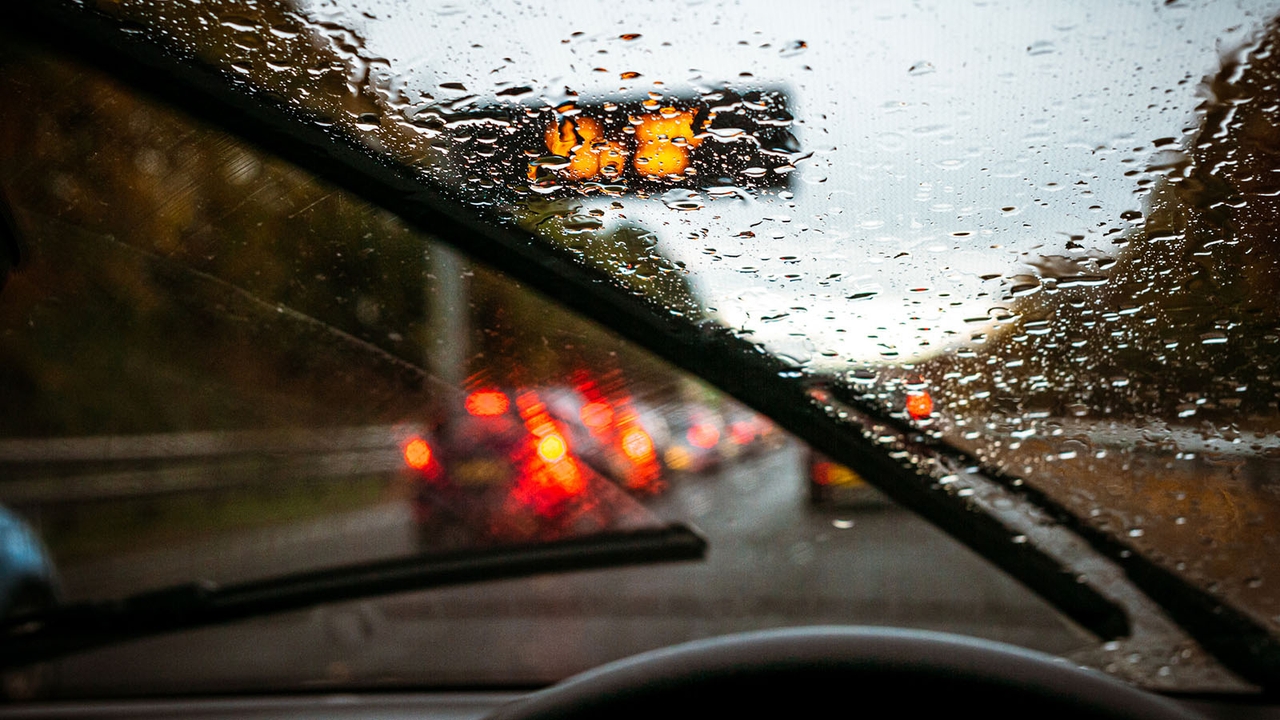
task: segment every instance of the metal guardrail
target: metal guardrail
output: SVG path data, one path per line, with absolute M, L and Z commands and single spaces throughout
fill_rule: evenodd
M 266 480 L 326 479 L 391 473 L 403 468 L 402 444 L 425 431 L 419 425 L 397 425 L 338 428 L 210 432 L 67 438 L 0 440 L 0 503 L 16 506 L 53 503 L 84 502 L 216 490 L 262 484 Z

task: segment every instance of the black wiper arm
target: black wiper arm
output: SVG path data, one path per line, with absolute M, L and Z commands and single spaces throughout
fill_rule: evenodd
M 202 583 L 190 583 L 112 601 L 67 605 L 39 615 L 16 619 L 0 630 L 0 666 L 23 665 L 143 637 L 225 623 L 324 604 L 395 593 L 544 574 L 704 559 L 708 546 L 704 538 L 686 526 L 675 523 L 661 528 L 605 533 L 535 545 L 495 547 L 349 565 L 224 586 Z

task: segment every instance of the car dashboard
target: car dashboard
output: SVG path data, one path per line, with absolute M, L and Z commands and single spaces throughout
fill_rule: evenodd
M 0 716 L 11 718 L 73 718 L 85 720 L 136 718 L 140 720 L 183 720 L 191 718 L 206 720 L 348 720 L 372 718 L 383 720 L 483 720 L 500 708 L 525 696 L 516 692 L 396 692 L 392 693 L 356 693 L 194 698 L 184 699 L 154 699 L 59 702 L 10 707 L 0 712 Z M 1211 720 L 1271 720 L 1280 717 L 1280 706 L 1249 698 L 1197 698 L 1180 700 L 1180 705 Z
M 667 647 L 603 665 L 538 691 L 453 691 L 364 692 L 156 699 L 81 700 L 16 705 L 0 710 L 0 716 L 18 718 L 335 718 L 426 718 L 430 720 L 527 720 L 647 717 L 676 708 L 701 708 L 710 700 L 729 715 L 756 715 L 770 701 L 801 698 L 809 702 L 838 702 L 854 693 L 870 706 L 888 707 L 907 717 L 924 717 L 954 709 L 982 712 L 984 717 L 1103 717 L 1124 719 L 1280 718 L 1280 707 L 1265 696 L 1229 695 L 1172 698 L 1148 692 L 1046 654 L 956 635 L 886 628 L 833 626 L 782 629 L 729 635 Z

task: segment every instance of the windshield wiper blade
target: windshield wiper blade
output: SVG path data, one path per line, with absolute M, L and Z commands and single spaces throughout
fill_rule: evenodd
M 547 574 L 704 559 L 709 545 L 701 535 L 683 524 L 673 524 L 657 528 L 605 533 L 533 545 L 501 546 L 347 565 L 224 586 L 197 581 L 116 600 L 65 605 L 35 616 L 18 617 L 0 629 L 0 667 L 23 665 L 144 637 L 247 619 L 325 604 L 403 592 Z

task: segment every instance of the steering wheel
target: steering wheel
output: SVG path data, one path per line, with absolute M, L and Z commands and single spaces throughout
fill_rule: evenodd
M 616 720 L 623 717 L 668 720 L 678 717 L 741 719 L 764 716 L 787 718 L 801 715 L 849 718 L 870 714 L 876 717 L 950 719 L 970 717 L 1039 720 L 1046 718 L 1110 718 L 1116 720 L 1190 720 L 1202 717 L 1168 700 L 1056 658 L 1009 645 L 940 633 L 878 628 L 816 627 L 775 630 L 725 636 L 656 650 L 598 667 L 499 709 L 490 720 Z

